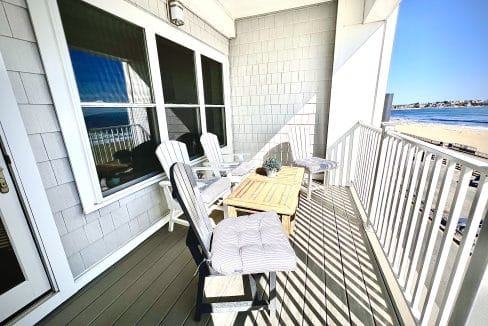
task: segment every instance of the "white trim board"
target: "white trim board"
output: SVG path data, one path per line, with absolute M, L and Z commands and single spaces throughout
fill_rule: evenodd
M 139 190 L 162 180 L 162 174 L 127 188 L 104 198 L 102 197 L 92 153 L 88 141 L 88 136 L 81 109 L 81 104 L 66 42 L 56 0 L 27 0 L 32 22 L 39 46 L 40 52 L 63 136 L 75 179 L 76 184 L 84 212 L 89 213 L 118 200 Z M 208 45 L 158 18 L 150 13 L 126 1 L 120 0 L 83 0 L 88 4 L 92 5 L 145 29 L 148 51 L 148 56 L 159 123 L 160 133 L 162 141 L 168 137 L 164 108 L 164 98 L 162 91 L 160 76 L 158 69 L 159 65 L 154 39 L 155 34 L 159 35 L 194 51 L 196 56 L 203 55 L 222 63 L 227 135 L 228 145 L 224 148 L 224 152 L 228 153 L 232 152 L 232 137 L 229 64 L 227 56 Z M 203 93 L 199 91 L 199 102 L 203 103 Z
M 31 226 L 34 237 L 40 249 L 41 257 L 44 261 L 53 288 L 58 289 L 63 288 L 70 289 L 73 285 L 73 280 L 70 268 L 60 238 L 42 181 L 36 163 L 26 131 L 7 73 L 3 59 L 0 54 L 0 97 L 2 101 L 0 108 L 0 122 L 5 136 L 3 142 L 7 153 L 12 161 L 13 171 L 13 177 L 18 182 L 19 196 L 26 208 L 26 217 Z

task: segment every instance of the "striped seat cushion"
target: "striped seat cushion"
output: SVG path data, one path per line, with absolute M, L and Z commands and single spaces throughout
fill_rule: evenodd
M 303 167 L 313 173 L 324 172 L 324 171 L 337 168 L 338 163 L 337 162 L 321 158 L 315 157 L 312 157 L 308 158 L 298 159 L 293 162 L 295 166 Z
M 251 215 L 225 219 L 216 226 L 213 232 L 213 237 L 211 251 L 211 263 L 213 268 L 220 273 L 225 275 L 236 274 L 247 274 L 280 271 L 293 271 L 296 267 L 296 256 L 285 234 L 281 223 L 276 213 L 272 212 L 264 212 Z

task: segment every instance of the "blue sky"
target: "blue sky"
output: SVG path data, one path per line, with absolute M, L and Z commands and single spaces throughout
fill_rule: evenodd
M 462 99 L 488 99 L 488 0 L 403 0 L 400 9 L 390 70 L 388 85 L 388 92 L 394 93 L 394 104 Z

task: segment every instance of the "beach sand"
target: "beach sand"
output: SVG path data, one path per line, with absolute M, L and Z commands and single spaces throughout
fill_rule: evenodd
M 475 147 L 478 152 L 488 154 L 488 128 L 481 128 L 445 125 L 434 124 L 412 123 L 402 122 L 395 125 L 395 129 L 400 132 L 439 141 L 446 143 L 455 143 Z

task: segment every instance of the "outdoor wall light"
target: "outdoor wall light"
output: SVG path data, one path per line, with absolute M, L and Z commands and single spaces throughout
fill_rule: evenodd
M 184 25 L 184 17 L 183 6 L 180 1 L 176 0 L 170 0 L 168 6 L 169 4 L 170 16 L 170 21 L 177 26 L 181 26 Z

